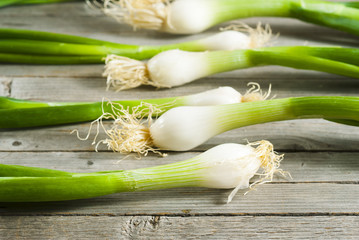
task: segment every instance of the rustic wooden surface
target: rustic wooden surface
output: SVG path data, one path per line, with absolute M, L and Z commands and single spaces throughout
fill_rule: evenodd
M 234 142 L 241 143 L 263 139 L 271 140 L 279 152 L 286 154 L 282 167 L 292 174 L 293 179 L 275 178 L 273 183 L 264 185 L 244 196 L 239 193 L 230 204 L 226 205 L 225 200 L 230 191 L 188 188 L 146 192 L 117 194 L 90 199 L 66 202 L 14 204 L 0 203 L 0 239 L 240 239 L 270 239 L 283 238 L 306 239 L 310 238 L 327 239 L 359 239 L 359 211 L 359 132 L 357 128 L 332 123 L 322 120 L 295 120 L 251 126 L 219 135 L 190 152 L 172 153 L 165 159 L 152 154 L 140 160 L 130 157 L 118 162 L 123 157 L 100 147 L 100 153 L 95 153 L 90 141 L 80 142 L 70 133 L 75 127 L 85 134 L 88 124 L 83 124 L 10 131 L 0 131 L 0 163 L 42 167 L 78 172 L 85 172 L 118 169 L 130 169 L 167 163 L 189 158 L 209 148 L 224 142 Z M 335 95 L 359 96 L 359 80 L 310 71 L 302 71 L 279 67 L 265 67 L 220 74 L 178 88 L 156 91 L 148 86 L 118 93 L 105 91 L 105 81 L 101 76 L 103 65 L 62 66 L 0 65 L 0 95 L 33 100 L 64 101 L 100 101 L 103 96 L 113 99 L 127 99 L 172 96 L 194 93 L 224 85 L 231 86 L 244 93 L 246 84 L 254 80 L 266 88 L 271 82 L 273 91 L 279 98 L 292 96 Z M 35 6 L 11 7 L 0 10 L 0 28 L 22 28 L 72 34 L 125 43 L 158 44 L 198 38 L 216 32 L 218 27 L 196 36 L 174 36 L 147 31 L 133 32 L 130 27 L 119 25 L 115 21 L 87 8 L 81 2 Z M 244 21 L 249 24 L 254 24 L 258 21 L 271 24 L 274 32 L 281 32 L 274 45 L 337 45 L 359 47 L 359 38 L 340 32 L 288 19 L 256 18 Z

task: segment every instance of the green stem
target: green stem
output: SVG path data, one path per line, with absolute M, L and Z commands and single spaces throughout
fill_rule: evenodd
M 359 121 L 342 119 L 327 119 L 325 120 L 331 121 L 333 122 L 347 125 L 359 127 Z
M 296 18 L 304 21 L 329 27 L 359 35 L 359 11 L 357 2 L 351 3 L 339 3 L 317 0 L 253 0 L 249 1 L 245 0 L 209 0 L 208 3 L 211 6 L 213 18 L 212 25 L 227 21 L 241 18 L 256 17 L 287 17 Z
M 297 46 L 295 47 L 278 47 L 277 49 L 280 51 L 284 51 L 284 55 L 288 52 L 295 55 L 301 54 L 305 55 L 309 55 L 313 56 L 341 62 L 359 66 L 358 56 L 359 54 L 359 49 L 355 48 L 333 47 L 319 47 L 301 46 Z
M 65 43 L 74 43 L 92 45 L 108 45 L 112 44 L 116 45 L 116 43 L 100 40 L 77 36 L 64 34 L 48 32 L 30 30 L 20 29 L 14 29 L 0 28 L 0 39 L 23 39 L 32 40 L 47 41 Z
M 139 46 L 119 44 L 115 45 L 111 44 L 109 45 L 98 45 L 76 44 L 70 43 L 50 42 L 35 40 L 13 39 L 6 39 L 4 40 L 0 40 L 0 52 L 5 53 L 27 54 L 42 55 L 72 56 L 93 56 L 98 55 L 104 57 L 109 54 L 115 54 L 135 58 L 139 51 Z
M 317 97 L 307 97 L 289 98 L 263 101 L 259 102 L 252 102 L 240 105 L 236 104 L 217 106 L 213 106 L 218 116 L 217 123 L 219 128 L 218 133 L 245 126 L 277 121 L 297 119 L 323 118 L 328 119 L 335 119 L 344 123 L 346 122 L 344 121 L 359 122 L 359 97 L 333 97 L 319 96 Z
M 331 47 L 313 47 L 295 46 L 293 47 L 271 47 L 245 50 L 208 52 L 208 75 L 222 72 L 259 66 L 274 65 L 289 67 L 298 69 L 313 70 L 346 76 L 350 77 L 359 78 L 359 62 L 356 60 L 359 53 L 358 49 L 351 48 Z
M 44 64 L 51 65 L 74 64 L 96 64 L 103 63 L 104 61 L 103 56 L 67 56 L 35 55 L 18 54 L 8 53 L 0 53 L 0 63 L 5 63 L 28 64 Z
M 238 19 L 242 18 L 257 17 L 266 17 L 264 16 L 273 17 L 290 17 L 290 6 L 291 0 L 253 0 L 249 1 L 245 0 L 209 0 L 209 5 L 211 5 L 214 10 L 213 15 L 214 20 L 213 25 L 215 25 L 226 21 Z
M 199 43 L 200 40 L 160 46 L 142 46 L 121 44 L 109 43 L 102 43 L 102 45 L 73 43 L 65 43 L 52 41 L 48 41 L 24 39 L 7 39 L 7 38 L 0 41 L 0 53 L 7 53 L 28 55 L 39 56 L 45 55 L 62 56 L 97 56 L 105 57 L 110 54 L 114 54 L 140 60 L 149 58 L 163 51 L 174 49 L 180 49 L 190 51 L 203 51 L 207 48 Z
M 300 19 L 300 20 L 312 23 L 329 27 L 354 34 L 359 36 L 359 9 L 350 6 L 332 2 L 321 1 L 311 0 L 301 1 L 293 2 L 291 10 L 291 16 Z
M 140 60 L 150 58 L 163 51 L 174 49 L 180 49 L 190 51 L 202 51 L 207 50 L 207 46 L 203 44 L 202 39 L 174 44 L 152 46 L 144 45 L 143 46 L 122 44 L 76 36 L 61 34 L 28 30 L 10 29 L 0 29 L 0 62 L 9 63 L 47 64 L 78 64 L 99 63 L 103 62 L 103 58 L 110 54 L 115 54 Z
M 21 2 L 23 0 L 4 0 L 0 2 L 0 7 L 3 7 L 16 4 Z
M 127 185 L 121 185 L 121 178 L 120 174 L 93 174 L 95 175 L 66 177 L 0 177 L 0 202 L 30 202 L 53 201 L 58 201 L 78 199 L 87 198 L 105 195 L 127 190 Z
M 203 179 L 203 166 L 201 166 L 201 159 L 194 158 L 176 163 L 141 169 L 124 171 L 116 171 L 89 173 L 68 173 L 54 170 L 7 165 L 0 165 L 0 196 L 0 202 L 29 202 L 52 201 L 60 201 L 87 198 L 122 192 L 153 190 L 180 187 L 192 187 L 201 186 L 201 179 Z M 9 169 L 13 176 L 9 174 L 1 175 L 1 173 Z M 12 169 L 20 169 L 19 173 Z
M 25 100 L 12 98 L 6 97 L 1 97 L 0 95 L 0 110 L 9 109 L 17 109 L 22 108 L 20 109 L 28 108 L 47 107 L 62 106 L 77 105 L 86 104 L 89 102 L 44 102 Z
M 135 185 L 135 191 L 139 191 L 154 190 L 171 188 L 182 187 L 196 187 L 200 186 L 203 172 L 202 173 L 203 168 L 202 161 L 200 157 L 195 157 L 190 159 L 170 164 L 152 167 L 133 170 L 125 171 L 124 172 L 127 176 L 132 178 Z
M 0 179 L 3 177 L 60 177 L 58 176 L 67 177 L 74 175 L 72 174 L 67 172 L 56 170 L 40 168 L 31 167 L 27 167 L 15 165 L 10 165 L 0 164 Z
M 305 50 L 312 47 L 287 47 L 282 48 L 278 47 L 279 48 L 273 48 L 253 50 L 249 50 L 251 62 L 254 66 L 269 65 L 276 65 L 307 70 L 313 70 L 335 74 L 356 78 L 359 78 L 359 62 L 354 60 L 353 57 L 358 51 L 357 49 L 333 48 L 322 48 L 317 50 L 325 54 L 317 54 L 321 57 L 306 55 Z M 332 49 L 335 49 L 334 53 L 342 53 L 336 56 L 330 53 Z M 345 55 L 350 52 L 352 54 Z M 342 61 L 335 61 L 340 60 Z
M 1 97 L 0 100 L 0 115 L 2 116 L 0 119 L 0 128 L 17 128 L 45 126 L 74 123 L 94 120 L 100 117 L 104 112 L 113 113 L 111 106 L 105 102 L 104 103 L 100 102 L 55 103 L 49 102 L 50 103 L 25 101 Z M 169 98 L 150 99 L 142 100 L 127 100 L 113 101 L 113 103 L 120 104 L 124 109 L 128 108 L 130 109 L 143 103 L 149 103 L 156 106 L 164 112 L 171 108 L 184 105 L 185 103 L 185 97 L 173 97 Z

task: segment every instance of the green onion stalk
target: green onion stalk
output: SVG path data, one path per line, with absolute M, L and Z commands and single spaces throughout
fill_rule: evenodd
M 354 78 L 359 78 L 359 49 L 354 48 L 334 47 L 294 46 L 284 46 L 280 47 L 268 47 L 252 49 L 225 51 L 197 52 L 190 52 L 179 50 L 171 50 L 163 52 L 150 59 L 147 63 L 128 58 L 116 59 L 110 59 L 107 63 L 104 74 L 107 78 L 107 87 L 111 86 L 119 90 L 131 88 L 143 85 L 151 85 L 158 88 L 179 86 L 210 75 L 223 72 L 260 66 L 275 65 L 307 70 L 313 70 L 346 76 Z
M 246 126 L 270 122 L 297 119 L 326 119 L 335 122 L 355 126 L 359 126 L 359 97 L 314 96 L 316 97 L 298 97 L 234 104 L 210 106 L 186 106 L 174 108 L 166 112 L 153 122 L 145 125 L 141 122 L 126 122 L 119 119 L 114 122 L 110 129 L 103 128 L 108 137 L 107 139 L 100 141 L 114 151 L 122 153 L 129 151 L 129 147 L 122 145 L 128 142 L 128 139 L 135 139 L 132 141 L 132 152 L 146 153 L 148 151 L 159 150 L 186 151 L 198 146 L 214 136 L 230 130 Z M 136 128 L 142 131 L 128 131 Z
M 141 112 L 140 117 L 145 117 L 149 109 L 154 107 L 158 115 L 172 108 L 180 106 L 195 106 L 227 104 L 244 102 L 265 100 L 270 95 L 270 90 L 266 93 L 262 92 L 259 85 L 255 83 L 249 83 L 250 87 L 245 94 L 241 94 L 231 87 L 221 87 L 199 93 L 184 96 L 164 98 L 137 100 L 128 100 L 110 101 L 105 99 L 101 102 L 43 102 L 24 100 L 5 97 L 0 97 L 0 128 L 17 128 L 45 126 L 74 123 L 95 120 L 104 116 L 110 119 L 115 118 L 114 116 L 121 115 L 122 110 L 131 110 L 134 108 Z
M 0 3 L 0 8 L 12 5 L 23 5 L 40 4 L 56 3 L 63 2 L 68 2 L 81 1 L 79 0 L 2 0 Z
M 117 43 L 70 35 L 46 32 L 16 29 L 0 29 L 0 63 L 48 64 L 80 64 L 103 63 L 107 55 L 114 56 L 122 56 L 140 60 L 149 58 L 163 51 L 171 49 L 180 49 L 189 51 L 224 50 L 244 49 L 265 46 L 271 38 L 271 31 L 269 26 L 264 27 L 258 26 L 255 30 L 248 27 L 244 30 L 249 34 L 233 30 L 229 30 L 223 31 L 208 37 L 196 40 L 172 44 L 152 46 L 148 45 L 133 45 Z
M 104 13 L 115 18 L 122 23 L 126 23 L 131 25 L 135 28 L 144 28 L 162 31 L 177 34 L 192 34 L 200 32 L 220 23 L 237 19 L 255 17 L 276 17 L 295 18 L 307 22 L 329 27 L 354 34 L 359 36 L 359 15 L 358 2 L 333 2 L 318 0 L 215 0 L 175 0 L 171 1 L 163 0 L 150 1 L 144 0 L 134 0 L 130 1 L 118 0 L 105 0 L 100 6 Z
M 183 187 L 201 187 L 225 189 L 235 188 L 226 201 L 230 202 L 237 191 L 246 188 L 271 181 L 275 172 L 285 173 L 278 168 L 283 156 L 275 153 L 272 145 L 267 141 L 259 141 L 248 145 L 234 144 L 222 144 L 190 159 L 170 164 L 140 169 L 98 172 L 90 173 L 76 173 L 40 168 L 0 164 L 0 202 L 27 202 L 60 201 L 89 198 L 116 193 L 164 189 Z M 256 181 L 250 184 L 249 180 L 255 175 L 261 176 Z M 256 172 L 261 169 L 260 173 Z

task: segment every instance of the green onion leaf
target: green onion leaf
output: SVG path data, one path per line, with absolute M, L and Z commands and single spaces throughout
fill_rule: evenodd
M 153 167 L 131 170 L 88 173 L 70 173 L 54 170 L 8 165 L 0 165 L 0 202 L 26 202 L 59 201 L 79 199 L 94 197 L 115 193 L 163 189 L 181 187 L 201 187 L 227 189 L 235 188 L 226 201 L 230 202 L 238 190 L 271 181 L 275 172 L 285 173 L 279 169 L 280 162 L 284 156 L 275 154 L 272 144 L 267 141 L 259 141 L 248 145 L 234 144 L 222 144 L 190 159 L 170 164 Z M 259 179 L 250 185 L 249 180 L 262 168 Z
M 135 28 L 144 28 L 168 32 L 178 34 L 194 34 L 205 30 L 217 24 L 231 20 L 243 18 L 256 17 L 283 17 L 296 18 L 307 22 L 325 26 L 348 32 L 354 34 L 359 35 L 359 11 L 357 2 L 350 3 L 324 1 L 320 0 L 253 0 L 249 1 L 245 0 L 176 0 L 172 1 L 157 1 L 153 2 L 147 1 L 139 4 L 135 1 L 129 1 L 121 2 L 113 1 L 109 4 L 104 3 L 100 8 L 106 14 L 113 17 L 122 23 L 126 23 L 131 25 Z
M 359 118 L 359 97 L 314 96 L 316 97 L 301 97 L 280 99 L 252 102 L 241 104 L 233 104 L 209 106 L 186 106 L 170 109 L 153 122 L 149 121 L 144 125 L 143 123 L 134 121 L 124 121 L 129 118 L 128 115 L 121 122 L 121 115 L 109 129 L 103 128 L 109 138 L 99 141 L 108 146 L 108 148 L 121 153 L 127 153 L 130 147 L 126 145 L 127 152 L 123 150 L 126 143 L 131 142 L 133 146 L 132 151 L 134 152 L 145 153 L 149 151 L 158 152 L 158 150 L 187 151 L 203 143 L 214 136 L 230 130 L 246 126 L 270 122 L 297 119 L 313 119 L 320 118 L 327 119 L 344 124 L 358 126 Z M 136 143 L 136 139 L 149 143 L 145 146 Z M 138 129 L 138 131 L 128 131 L 131 129 Z

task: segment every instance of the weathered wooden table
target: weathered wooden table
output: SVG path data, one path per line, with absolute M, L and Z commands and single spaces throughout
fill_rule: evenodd
M 276 177 L 273 183 L 264 185 L 244 196 L 240 192 L 230 204 L 226 205 L 225 200 L 230 191 L 188 188 L 136 193 L 124 193 L 84 200 L 52 203 L 0 204 L 0 239 L 144 239 L 149 238 L 172 239 L 214 239 L 289 238 L 354 239 L 359 237 L 359 129 L 320 120 L 295 120 L 246 127 L 217 136 L 191 152 L 170 153 L 166 159 L 153 154 L 139 160 L 131 157 L 117 163 L 123 156 L 103 149 L 96 154 L 90 141 L 80 141 L 69 133 L 77 127 L 84 134 L 88 127 L 87 123 L 63 126 L 0 132 L 0 163 L 16 164 L 80 172 L 121 169 L 129 169 L 168 163 L 188 158 L 216 145 L 227 142 L 244 143 L 246 139 L 253 141 L 264 139 L 272 141 L 277 151 L 286 155 L 281 167 L 291 173 L 293 180 Z M 279 98 L 293 96 L 329 95 L 344 95 L 359 96 L 359 80 L 310 71 L 302 71 L 279 67 L 265 67 L 220 74 L 180 87 L 167 90 L 156 90 L 146 87 L 117 93 L 105 90 L 105 79 L 100 76 L 104 65 L 54 66 L 0 65 L 0 95 L 24 99 L 58 101 L 100 101 L 104 96 L 114 100 L 184 95 L 225 85 L 233 87 L 242 92 L 246 90 L 246 84 L 252 81 L 259 82 L 264 89 L 271 83 L 273 92 Z M 20 28 L 58 32 L 134 44 L 157 44 L 198 38 L 216 32 L 218 27 L 196 36 L 174 36 L 147 31 L 133 32 L 130 27 L 120 25 L 113 20 L 87 8 L 80 2 L 37 6 L 9 7 L 0 10 L 0 28 Z M 249 24 L 255 24 L 258 20 L 271 24 L 274 32 L 281 32 L 274 45 L 338 45 L 359 47 L 358 37 L 336 31 L 299 22 L 295 20 L 266 18 L 245 20 Z

